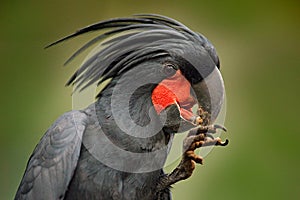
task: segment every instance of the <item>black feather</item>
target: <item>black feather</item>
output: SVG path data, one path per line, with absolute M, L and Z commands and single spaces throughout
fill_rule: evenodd
M 127 18 L 117 18 L 104 21 L 88 26 L 47 46 L 46 48 L 82 34 L 94 31 L 108 30 L 88 42 L 75 52 L 64 64 L 67 64 L 80 54 L 93 45 L 98 43 L 93 52 L 89 57 L 73 75 L 68 81 L 66 85 L 76 84 L 76 89 L 82 90 L 91 85 L 97 83 L 99 84 L 109 78 L 114 77 L 128 70 L 138 63 L 151 58 L 159 56 L 172 56 L 172 55 L 205 50 L 214 62 L 216 66 L 219 66 L 219 60 L 214 48 L 210 42 L 202 35 L 192 31 L 184 25 L 173 19 L 164 16 L 151 14 L 140 14 Z

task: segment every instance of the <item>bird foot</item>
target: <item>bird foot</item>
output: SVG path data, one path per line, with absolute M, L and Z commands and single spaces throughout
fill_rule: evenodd
M 224 142 L 218 137 L 214 138 L 212 134 L 216 133 L 217 129 L 222 129 L 220 130 L 226 131 L 225 127 L 219 125 L 215 125 L 201 126 L 191 129 L 186 137 L 183 142 L 183 153 L 181 161 L 177 167 L 169 174 L 162 177 L 158 185 L 158 190 L 162 190 L 179 181 L 189 178 L 192 174 L 195 168 L 195 163 L 203 164 L 203 158 L 194 152 L 197 148 L 208 146 L 224 146 L 228 145 L 229 141 L 227 138 Z
M 184 168 L 185 173 L 186 173 L 185 177 L 188 178 L 192 173 L 195 167 L 194 168 L 195 163 L 202 164 L 203 164 L 203 158 L 195 153 L 194 151 L 199 148 L 201 147 L 210 146 L 224 146 L 228 145 L 229 141 L 227 138 L 224 142 L 219 138 L 220 137 L 214 138 L 212 134 L 216 133 L 217 129 L 220 129 L 226 132 L 227 131 L 225 127 L 218 125 L 209 125 L 207 126 L 199 126 L 189 131 L 189 132 L 188 136 L 184 139 L 183 144 L 183 151 L 184 151 L 183 155 L 182 160 L 178 167 Z

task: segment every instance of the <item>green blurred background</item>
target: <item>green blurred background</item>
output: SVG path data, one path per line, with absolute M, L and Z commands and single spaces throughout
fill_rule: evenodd
M 203 33 L 213 42 L 219 54 L 227 92 L 227 112 L 226 125 L 229 130 L 227 136 L 230 140 L 230 145 L 225 148 L 215 148 L 205 160 L 205 165 L 197 167 L 192 177 L 175 185 L 173 189 L 173 199 L 300 199 L 300 161 L 299 150 L 300 134 L 299 120 L 300 46 L 300 1 L 294 0 L 278 1 L 221 1 L 217 4 L 213 1 L 139 0 L 65 1 L 2 1 L 0 5 L 0 54 L 1 94 L 0 103 L 1 107 L 0 130 L 0 200 L 12 199 L 23 174 L 26 163 L 33 149 L 45 131 L 58 116 L 72 108 L 71 88 L 65 88 L 64 84 L 77 66 L 71 65 L 65 68 L 61 66 L 71 53 L 89 39 L 89 36 L 81 37 L 44 51 L 45 45 L 86 25 L 112 17 L 128 16 L 134 13 L 158 13 L 172 17 L 184 23 L 193 30 Z

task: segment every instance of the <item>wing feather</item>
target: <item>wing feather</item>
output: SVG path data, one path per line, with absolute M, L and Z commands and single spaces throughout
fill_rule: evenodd
M 17 192 L 15 199 L 38 199 L 40 200 L 45 199 L 49 200 L 53 199 L 63 199 L 76 167 L 80 152 L 83 134 L 85 130 L 88 119 L 85 113 L 78 111 L 72 111 L 63 115 L 49 128 L 36 147 L 28 162 L 25 172 Z

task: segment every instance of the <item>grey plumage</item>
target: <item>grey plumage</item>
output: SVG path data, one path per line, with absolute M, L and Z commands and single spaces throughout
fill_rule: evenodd
M 153 106 L 151 99 L 151 93 L 158 83 L 165 79 L 166 75 L 161 72 L 162 63 L 171 62 L 178 65 L 183 74 L 192 85 L 200 82 L 212 72 L 215 68 L 219 68 L 219 59 L 211 43 L 201 34 L 192 31 L 182 24 L 172 19 L 158 15 L 143 14 L 128 18 L 119 18 L 100 22 L 82 29 L 73 34 L 55 42 L 48 47 L 82 34 L 92 31 L 104 30 L 105 32 L 93 39 L 73 54 L 66 62 L 67 64 L 78 55 L 96 43 L 100 46 L 95 49 L 93 54 L 87 59 L 68 81 L 67 85 L 76 84 L 77 89 L 81 90 L 93 84 L 99 84 L 112 77 L 111 82 L 99 93 L 97 101 L 84 110 L 80 111 L 72 111 L 61 116 L 47 131 L 35 149 L 29 161 L 24 175 L 16 195 L 15 199 L 170 199 L 171 195 L 168 188 L 162 191 L 157 191 L 156 185 L 160 177 L 164 175 L 162 168 L 166 159 L 174 133 L 176 133 L 182 120 L 177 112 L 172 114 L 168 110 L 166 123 L 162 124 L 161 117 L 154 113 L 149 112 Z M 119 155 L 121 154 L 108 144 L 112 143 L 129 154 Z M 156 133 L 148 137 L 144 137 L 152 131 Z M 146 157 L 131 156 L 131 155 L 142 154 Z M 128 106 L 128 114 L 123 110 Z M 145 85 L 137 86 L 144 81 Z
M 67 189 L 77 164 L 79 156 L 83 133 L 85 131 L 87 116 L 83 112 L 77 111 L 72 111 L 63 115 L 49 128 L 35 149 L 27 165 L 27 168 L 16 195 L 15 199 L 62 199 Z
M 113 77 L 128 70 L 136 64 L 145 60 L 162 56 L 179 55 L 185 52 L 185 56 L 193 52 L 197 54 L 197 51 L 205 53 L 211 58 L 214 64 L 208 68 L 212 70 L 214 66 L 219 67 L 219 60 L 214 48 L 207 38 L 200 34 L 194 32 L 176 20 L 163 16 L 151 14 L 138 15 L 134 18 L 118 18 L 100 22 L 82 29 L 45 47 L 47 48 L 63 41 L 88 32 L 100 30 L 112 29 L 93 39 L 77 51 L 69 58 L 65 64 L 67 64 L 79 54 L 95 43 L 108 39 L 99 45 L 108 45 L 96 52 L 77 70 L 66 84 L 78 83 L 78 87 L 83 86 L 83 89 L 96 82 L 99 84 L 108 78 Z M 207 76 L 211 71 L 206 72 L 199 67 L 196 68 L 202 72 L 203 76 Z M 193 60 L 194 57 L 189 58 Z M 121 33 L 121 35 L 116 34 Z

